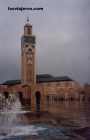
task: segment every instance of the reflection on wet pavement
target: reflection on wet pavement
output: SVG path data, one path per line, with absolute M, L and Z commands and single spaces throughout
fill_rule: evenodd
M 60 102 L 56 104 L 48 105 L 48 111 L 50 112 L 41 112 L 35 113 L 37 112 L 31 112 L 29 108 L 24 106 L 22 107 L 18 98 L 14 98 L 16 99 L 12 101 L 14 102 L 7 101 L 4 101 L 3 105 L 0 106 L 1 107 L 0 112 L 0 140 L 81 140 L 86 139 L 86 135 L 88 132 L 88 135 L 87 140 L 89 140 L 90 139 L 89 135 L 90 129 L 90 108 L 89 104 L 83 102 L 83 103 L 77 102 L 79 101 L 65 102 Z M 85 135 L 84 133 L 85 131 Z

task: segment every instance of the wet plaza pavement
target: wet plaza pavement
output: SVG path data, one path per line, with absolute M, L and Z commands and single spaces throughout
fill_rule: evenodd
M 90 140 L 90 107 L 89 103 L 81 102 L 81 103 L 78 101 L 70 101 L 72 102 L 65 101 L 67 102 L 62 101 L 55 104 L 49 105 L 48 103 L 48 111 L 50 112 L 31 112 L 29 108 L 30 107 L 23 106 L 22 107 L 18 98 L 15 101 L 11 102 L 7 102 L 0 106 L 0 140 Z

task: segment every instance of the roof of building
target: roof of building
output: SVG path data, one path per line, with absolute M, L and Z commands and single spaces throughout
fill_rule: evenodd
M 39 81 L 39 83 L 52 82 L 56 82 L 67 81 L 71 81 L 73 80 L 66 76 L 59 77 L 55 77 L 51 75 L 47 74 L 39 74 L 41 75 L 37 75 L 37 84 Z
M 56 82 L 69 81 L 74 81 L 67 76 L 58 77 L 54 77 L 54 76 L 47 74 L 40 74 L 36 76 L 36 79 L 37 83 L 43 83 L 52 82 Z M 21 84 L 21 80 L 9 80 L 7 81 L 6 81 L 2 84 L 5 85 L 12 85 Z
M 6 81 L 2 84 L 5 85 L 14 85 L 21 84 L 21 80 L 9 80 L 7 81 Z

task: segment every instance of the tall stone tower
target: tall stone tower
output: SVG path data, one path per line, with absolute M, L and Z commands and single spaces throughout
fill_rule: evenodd
M 22 84 L 29 85 L 31 86 L 35 84 L 36 83 L 36 79 L 35 64 L 35 37 L 36 36 L 32 35 L 32 26 L 29 22 L 29 20 L 27 20 L 27 22 L 24 27 L 24 34 L 21 39 L 21 80 Z

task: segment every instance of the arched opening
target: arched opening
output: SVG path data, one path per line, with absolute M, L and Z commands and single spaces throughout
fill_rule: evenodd
M 25 104 L 23 102 L 23 92 L 20 91 L 19 93 L 18 91 L 18 95 L 21 105 Z
M 9 92 L 5 91 L 4 93 L 5 99 L 8 99 L 9 95 Z
M 46 96 L 47 104 L 49 104 L 50 98 L 50 96 L 48 95 Z
M 36 100 L 36 111 L 39 112 L 40 110 L 40 105 L 41 99 L 41 95 L 39 91 L 38 90 L 35 94 Z

